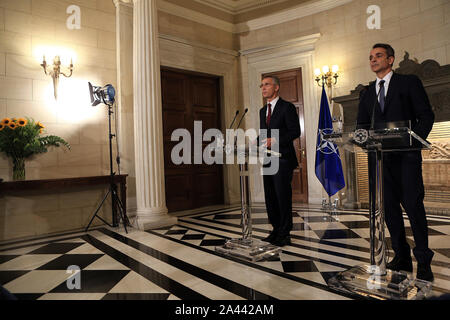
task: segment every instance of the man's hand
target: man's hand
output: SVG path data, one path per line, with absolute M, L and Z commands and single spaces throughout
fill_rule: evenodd
M 267 138 L 267 139 L 262 140 L 263 144 L 262 146 L 268 148 L 272 148 L 270 147 L 277 143 L 276 138 Z

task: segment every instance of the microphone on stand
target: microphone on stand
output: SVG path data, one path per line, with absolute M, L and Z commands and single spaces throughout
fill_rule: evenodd
M 238 130 L 243 119 L 248 111 L 248 109 L 247 107 L 244 111 L 244 113 L 241 118 L 239 122 L 237 128 L 236 126 L 236 130 Z M 237 146 L 237 135 L 235 138 L 234 144 Z
M 232 122 L 229 128 L 230 129 L 231 129 L 235 121 L 238 114 L 239 114 L 239 110 L 236 110 L 236 112 Z
M 236 129 L 239 129 L 241 123 L 243 119 L 248 111 L 248 108 L 246 108 L 243 115 L 240 120 Z
M 218 145 L 225 150 L 226 154 L 229 154 L 231 152 L 229 144 L 224 145 L 225 140 L 222 137 L 219 141 Z M 237 109 L 234 117 L 229 127 L 230 130 L 232 128 L 235 121 L 239 113 L 239 109 L 238 111 Z

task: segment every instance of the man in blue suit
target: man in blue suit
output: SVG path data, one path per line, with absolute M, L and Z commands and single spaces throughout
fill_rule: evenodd
M 395 253 L 394 258 L 386 267 L 396 271 L 402 270 L 412 272 L 412 262 L 410 248 L 407 242 L 401 206 L 405 209 L 410 222 L 416 246 L 412 249 L 418 263 L 417 272 L 417 278 L 429 281 L 433 281 L 433 274 L 431 268 L 431 261 L 434 254 L 428 247 L 428 231 L 426 215 L 423 202 L 424 196 L 424 188 L 422 176 L 422 161 L 421 152 L 417 150 L 404 152 L 389 152 L 383 154 L 383 165 L 385 216 L 387 226 L 391 236 L 392 247 Z M 400 121 L 410 121 L 412 130 L 422 138 L 426 139 L 434 124 L 434 114 L 421 80 L 416 75 L 403 75 L 395 73 L 392 69 L 395 58 L 394 48 L 387 44 L 375 44 L 372 49 L 369 56 L 371 70 L 376 74 L 377 79 L 369 85 L 368 89 L 361 98 L 359 108 L 357 122 L 359 127 L 367 124 Z
M 282 155 L 279 161 L 278 171 L 274 174 L 263 175 L 266 208 L 269 220 L 273 227 L 273 229 L 269 236 L 263 240 L 267 241 L 278 246 L 282 246 L 290 244 L 290 232 L 293 226 L 292 217 L 292 189 L 291 185 L 293 174 L 293 170 L 298 166 L 298 162 L 293 144 L 293 141 L 300 136 L 300 129 L 299 120 L 295 106 L 279 97 L 280 83 L 278 78 L 273 76 L 262 78 L 261 88 L 263 97 L 267 103 L 264 107 L 260 109 L 260 129 L 267 129 L 267 137 L 260 137 L 263 145 L 269 149 L 277 144 L 278 150 Z M 278 129 L 278 140 L 270 134 L 272 129 Z

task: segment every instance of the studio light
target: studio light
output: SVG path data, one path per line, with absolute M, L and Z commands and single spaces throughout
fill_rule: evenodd
M 103 103 L 109 106 L 113 105 L 115 100 L 115 91 L 114 87 L 110 84 L 108 84 L 102 87 L 98 86 L 94 86 L 89 82 L 88 81 L 91 103 L 92 106 L 95 106 L 101 103 Z
M 88 225 L 85 230 L 87 232 L 95 217 L 99 218 L 103 222 L 111 227 L 117 227 L 119 223 L 118 219 L 122 220 L 125 231 L 128 233 L 127 229 L 127 225 L 129 225 L 129 221 L 126 215 L 126 209 L 118 195 L 117 190 L 117 186 L 114 181 L 115 172 L 113 170 L 112 139 L 116 137 L 116 134 L 112 134 L 111 115 L 118 112 L 113 111 L 113 105 L 115 105 L 115 89 L 110 83 L 102 87 L 94 86 L 88 81 L 91 104 L 93 106 L 103 103 L 109 107 L 107 108 L 108 114 L 109 159 L 110 167 L 110 185 L 108 191 L 94 213 Z M 98 213 L 109 194 L 112 198 L 112 225 L 102 218 Z M 117 150 L 117 154 L 116 161 L 119 168 L 119 175 L 120 173 L 120 160 L 118 144 L 116 140 Z M 116 132 L 117 134 L 117 127 Z

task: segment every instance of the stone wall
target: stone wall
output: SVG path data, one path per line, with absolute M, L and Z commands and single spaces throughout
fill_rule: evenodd
M 99 86 L 109 83 L 116 85 L 116 51 L 115 6 L 111 0 L 0 0 L 0 119 L 7 117 L 29 117 L 44 124 L 46 134 L 59 136 L 71 143 L 71 151 L 65 151 L 61 148 L 50 148 L 48 153 L 37 155 L 26 162 L 26 180 L 92 176 L 109 174 L 109 160 L 107 118 L 107 108 L 103 105 L 91 108 L 87 81 Z M 40 235 L 85 227 L 105 192 L 105 186 L 71 191 L 63 191 L 56 193 L 37 192 L 0 196 L 0 240 L 33 237 Z M 57 101 L 53 95 L 53 85 L 51 77 L 45 75 L 41 65 L 44 53 L 48 64 L 52 63 L 50 54 L 61 54 L 65 66 L 73 57 L 74 68 L 72 77 L 68 78 L 61 76 Z M 81 29 L 69 30 L 66 23 L 72 13 L 65 12 L 70 5 L 78 5 L 81 13 Z M 12 163 L 4 154 L 0 154 L 0 179 L 12 180 Z M 111 206 L 107 203 L 102 210 L 107 216 Z

